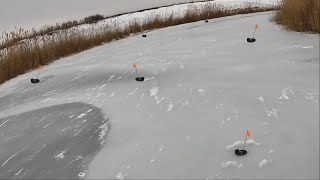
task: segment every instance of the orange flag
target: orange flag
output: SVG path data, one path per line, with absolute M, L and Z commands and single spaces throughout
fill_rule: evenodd
M 42 68 L 41 64 L 40 66 L 39 64 L 38 70 L 41 70 Z
M 136 64 L 133 64 L 133 68 L 136 69 Z
M 251 134 L 249 130 L 246 131 L 246 136 L 249 137 L 251 136 Z
M 259 25 L 257 23 L 255 27 L 257 29 L 259 29 Z

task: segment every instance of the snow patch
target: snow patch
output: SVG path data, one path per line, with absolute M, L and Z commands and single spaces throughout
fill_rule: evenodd
M 231 145 L 227 146 L 226 149 L 227 150 L 234 149 L 236 147 L 241 145 L 242 146 L 244 145 L 245 141 L 237 141 Z M 253 139 L 251 139 L 246 141 L 246 145 L 252 145 L 259 146 L 262 144 L 260 143 L 255 142 Z
M 155 79 L 155 77 L 151 77 L 149 78 L 145 78 L 145 81 L 147 81 Z
M 2 167 L 9 161 L 19 153 L 16 153 L 12 155 L 0 166 Z
M 115 76 L 116 75 L 111 75 L 107 81 L 111 81 Z
M 148 162 L 152 163 L 156 161 L 156 159 L 154 157 Z
M 200 93 L 203 93 L 207 91 L 203 89 L 198 89 L 199 94 Z
M 150 90 L 150 96 L 155 98 L 156 102 L 156 104 L 160 104 L 161 102 L 164 98 L 163 97 L 160 99 L 159 100 L 158 94 L 160 90 L 159 91 L 160 87 L 152 87 Z
M 102 144 L 106 141 L 102 141 L 106 136 L 109 129 L 108 123 L 106 121 L 106 123 L 100 126 L 99 129 L 101 129 L 99 135 L 99 140 L 101 141 L 100 145 L 104 145 Z
M 236 161 L 224 161 L 226 162 L 222 162 L 221 165 L 222 168 L 233 167 L 242 168 L 243 166 L 243 164 L 241 163 L 238 164 Z
M 86 113 L 88 113 L 92 112 L 93 109 L 89 109 Z
M 98 88 L 98 91 L 104 90 L 102 89 L 108 85 L 106 84 L 104 84 Z
M 256 98 L 263 103 L 264 103 L 264 97 L 261 96 L 259 97 Z
M 75 160 L 77 161 L 83 159 L 83 157 L 81 156 L 77 156 Z
M 42 128 L 46 128 L 51 125 L 50 123 L 46 125 Z
M 220 109 L 223 108 L 224 104 L 220 104 L 216 106 L 216 109 Z
M 134 93 L 135 95 L 135 93 L 138 89 L 139 88 L 135 88 L 132 92 L 128 93 L 129 96 L 132 96 Z
M 162 152 L 165 148 L 166 147 L 162 146 L 159 148 L 159 152 Z
M 74 81 L 78 79 L 84 75 L 82 74 L 72 79 L 71 81 Z
M 116 91 L 112 93 L 109 95 L 109 99 L 111 97 L 114 97 L 116 93 Z
M 15 174 L 14 175 L 16 176 L 20 174 L 24 168 L 22 168 Z
M 55 159 L 59 160 L 64 158 L 64 154 L 67 152 L 65 150 L 61 152 L 54 157 Z
M 186 98 L 183 103 L 182 101 L 182 106 L 185 107 L 185 106 L 189 106 L 190 103 L 189 102 Z
M 79 178 L 81 179 L 85 178 L 86 175 L 86 171 L 82 172 L 81 171 L 78 175 Z
M 301 48 L 306 49 L 315 48 L 313 46 L 306 46 Z
M 57 94 L 55 93 L 60 89 L 56 89 L 54 90 L 49 92 L 43 95 L 44 96 L 49 96 L 53 94 Z
M 319 104 L 319 93 L 312 92 L 306 91 L 305 94 L 305 98 L 308 100 L 315 102 L 317 104 Z
M 1 127 L 10 120 L 7 120 L 5 121 L 4 122 L 0 124 L 0 128 Z
M 68 127 L 63 129 L 59 132 L 63 132 L 70 128 L 71 127 Z
M 276 151 L 272 149 L 267 152 L 270 154 L 271 154 L 275 152 Z
M 82 113 L 79 115 L 78 116 L 76 119 L 80 119 L 88 114 Z
M 277 109 L 275 108 L 270 109 L 272 110 L 265 110 L 266 113 L 268 117 L 273 117 L 277 119 L 279 118 L 278 111 L 279 111 L 278 107 Z
M 124 176 L 127 176 L 127 174 L 125 174 L 122 172 L 118 173 L 116 176 L 115 175 L 116 179 L 120 180 L 122 180 L 126 177 Z
M 128 169 L 132 168 L 131 167 L 130 165 L 124 165 L 121 167 Z
M 46 99 L 42 102 L 44 103 L 54 100 L 53 98 L 49 98 L 47 99 Z
M 284 88 L 281 92 L 281 96 L 279 98 L 279 100 L 285 99 L 283 100 L 289 100 L 289 96 L 294 94 L 293 90 L 290 88 Z
M 174 105 L 171 101 L 168 106 L 167 112 L 173 111 L 172 110 L 174 106 Z
M 259 168 L 263 168 L 261 167 L 268 165 L 266 164 L 271 164 L 272 162 L 272 160 L 268 160 L 264 159 L 258 164 Z

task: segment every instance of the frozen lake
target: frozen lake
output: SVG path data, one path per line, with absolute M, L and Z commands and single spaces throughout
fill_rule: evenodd
M 97 13 L 105 15 L 113 15 L 119 13 L 127 12 L 165 5 L 169 5 L 175 3 L 190 2 L 193 0 L 122 0 L 74 0 L 58 0 L 50 2 L 41 0 L 1 0 L 0 9 L 0 32 L 13 29 L 16 25 L 18 27 L 29 28 L 41 26 L 45 24 L 52 24 L 72 20 L 78 20 Z
M 37 75 L 37 71 L 32 71 L 0 85 L 0 137 L 0 178 L 39 178 L 48 177 L 102 179 L 151 179 L 180 178 L 198 179 L 202 178 L 221 179 L 237 178 L 241 179 L 319 179 L 319 46 L 318 35 L 289 32 L 269 21 L 273 12 L 269 12 L 213 19 L 206 23 L 202 21 L 148 32 L 147 39 L 138 35 L 117 41 L 62 59 L 44 67 L 40 75 L 41 83 L 32 85 L 29 79 Z M 234 150 L 242 147 L 247 128 L 252 132 L 246 147 L 248 154 L 243 157 L 235 157 Z M 256 23 L 261 26 L 256 34 L 257 42 L 253 44 L 246 43 L 246 38 L 250 36 Z M 135 82 L 135 72 L 132 68 L 133 63 L 137 64 L 140 75 L 146 78 L 145 82 Z

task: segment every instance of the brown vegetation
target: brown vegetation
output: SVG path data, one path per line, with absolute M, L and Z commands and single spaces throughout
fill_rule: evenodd
M 210 4 L 200 8 L 190 7 L 187 12 L 183 17 L 174 17 L 173 15 L 163 18 L 157 15 L 150 18 L 144 22 L 133 21 L 126 28 L 110 28 L 107 26 L 96 29 L 84 34 L 76 31 L 65 31 L 62 33 L 57 33 L 54 38 L 47 39 L 40 35 L 40 40 L 30 42 L 27 40 L 23 43 L 17 44 L 13 47 L 0 50 L 0 84 L 37 67 L 41 64 L 42 65 L 48 64 L 60 58 L 65 57 L 108 42 L 124 38 L 133 33 L 137 33 L 149 30 L 171 26 L 198 21 L 208 19 L 239 14 L 243 14 L 266 11 L 274 10 L 274 8 L 262 8 L 248 7 L 243 9 L 231 10 L 227 10 L 219 6 Z M 93 16 L 89 21 L 95 21 L 103 17 L 97 17 Z M 12 36 L 13 39 L 23 35 L 24 31 L 20 30 L 22 34 Z M 73 22 L 69 24 L 72 26 Z M 70 25 L 64 25 L 67 27 Z
M 286 28 L 294 31 L 303 32 L 311 32 L 320 33 L 320 25 L 319 23 L 320 17 L 319 13 L 320 9 L 320 1 L 318 0 L 284 0 L 281 5 L 280 10 L 276 13 L 274 17 L 274 21 L 285 26 Z

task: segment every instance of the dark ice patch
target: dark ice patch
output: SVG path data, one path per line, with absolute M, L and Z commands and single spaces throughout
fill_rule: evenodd
M 107 133 L 109 129 L 108 118 L 106 118 L 99 108 L 83 103 L 71 103 L 47 107 L 0 119 L 0 179 L 22 178 L 27 179 L 74 179 L 83 178 L 80 176 L 85 174 L 88 164 L 92 160 L 94 156 L 102 147 Z

